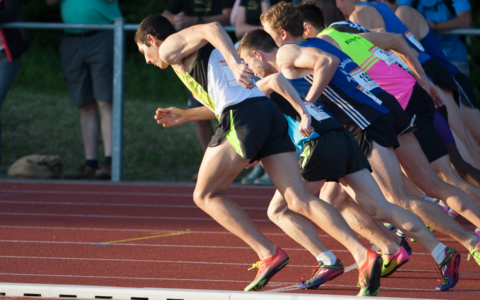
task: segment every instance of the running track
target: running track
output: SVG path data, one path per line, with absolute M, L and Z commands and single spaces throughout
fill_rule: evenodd
M 0 188 L 0 282 L 89 285 L 97 286 L 142 287 L 193 289 L 242 290 L 255 276 L 256 270 L 246 271 L 257 260 L 256 255 L 241 240 L 227 232 L 202 211 L 195 206 L 192 200 L 193 186 L 93 184 L 2 182 Z M 275 276 L 264 291 L 274 292 L 355 295 L 358 291 L 356 285 L 358 273 L 353 264 L 353 257 L 337 242 L 318 229 L 321 239 L 343 262 L 350 271 L 318 289 L 313 291 L 297 290 L 294 285 L 299 277 L 309 277 L 316 263 L 315 259 L 268 220 L 266 209 L 274 190 L 270 188 L 248 188 L 234 187 L 229 190 L 230 197 L 243 208 L 262 232 L 275 243 L 287 251 L 291 259 L 288 267 Z M 434 292 L 439 274 L 433 260 L 418 243 L 411 243 L 414 253 L 409 262 L 392 276 L 382 280 L 382 289 L 379 295 L 385 297 L 399 297 L 453 299 L 480 299 L 480 268 L 472 259 L 467 262 L 467 251 L 449 237 L 435 233 L 442 242 L 460 251 L 462 255 L 460 282 L 451 292 Z M 459 219 L 464 226 L 473 231 L 474 227 Z M 361 239 L 370 248 L 368 240 Z

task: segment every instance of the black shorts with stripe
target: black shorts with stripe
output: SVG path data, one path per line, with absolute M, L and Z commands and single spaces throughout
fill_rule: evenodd
M 461 102 L 465 106 L 471 108 L 475 108 L 479 109 L 479 104 L 475 94 L 474 88 L 471 81 L 467 76 L 460 72 L 454 76 L 454 80 L 457 85 L 458 89 L 458 97 L 453 97 L 459 107 Z
M 385 106 L 392 114 L 394 118 L 395 129 L 397 137 L 401 135 L 413 131 L 410 125 L 406 114 L 402 107 L 394 96 L 386 92 L 374 94 L 382 101 L 383 106 Z
M 432 99 L 426 91 L 417 84 L 416 84 L 413 91 L 412 96 L 405 110 L 408 119 L 413 132 L 429 162 L 432 162 L 445 155 L 449 153 L 448 152 L 444 144 L 440 135 L 435 128 L 433 124 L 433 121 L 435 113 L 435 107 Z
M 295 151 L 295 148 L 288 134 L 288 123 L 278 107 L 273 101 L 266 97 L 249 98 L 238 104 L 225 108 L 220 118 L 216 131 L 209 144 L 209 147 L 214 147 L 220 145 L 225 138 L 234 147 L 239 155 L 246 159 L 253 161 L 275 154 Z
M 371 171 L 371 167 L 366 157 L 353 136 L 347 129 L 340 129 L 338 130 L 331 130 L 322 134 L 318 137 L 305 143 L 304 148 L 299 160 L 300 167 L 303 178 L 308 181 L 319 181 L 321 180 L 334 181 L 365 168 Z
M 391 147 L 395 148 L 399 147 L 399 142 L 397 136 L 397 131 L 395 127 L 395 116 L 390 112 L 383 115 L 372 123 L 372 124 L 362 131 L 356 134 L 355 138 L 366 156 L 368 157 L 370 155 L 373 148 L 373 141 L 383 147 Z

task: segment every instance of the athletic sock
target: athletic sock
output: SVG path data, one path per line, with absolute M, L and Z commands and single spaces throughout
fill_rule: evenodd
M 446 256 L 445 255 L 445 249 L 447 248 L 444 244 L 440 243 L 435 247 L 435 248 L 432 253 L 431 253 L 437 264 L 438 265 L 440 265 L 444 260 Z
M 433 203 L 436 203 L 436 200 L 427 196 L 428 195 L 424 195 L 420 198 L 428 201 L 429 201 Z
M 325 265 L 335 265 L 337 259 L 335 255 L 330 251 L 326 251 L 328 252 L 323 253 L 316 257 L 317 261 L 320 262 L 321 262 Z
M 94 169 L 97 169 L 98 167 L 98 160 L 94 159 L 96 160 L 85 160 L 85 165 L 89 166 Z
M 107 165 L 111 165 L 112 163 L 112 157 L 110 156 L 108 156 L 104 158 L 104 164 Z

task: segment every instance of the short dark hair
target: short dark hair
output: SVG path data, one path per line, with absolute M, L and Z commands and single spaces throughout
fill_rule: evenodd
M 312 1 L 307 1 L 297 5 L 296 7 L 301 13 L 303 17 L 304 22 L 308 22 L 309 23 L 316 29 L 320 29 L 324 27 L 324 20 L 322 10 Z
M 238 49 L 238 53 L 240 57 L 241 52 L 246 53 L 251 57 L 254 50 L 260 50 L 269 53 L 273 51 L 278 48 L 273 39 L 268 33 L 261 29 L 256 29 L 245 34 L 241 40 Z
M 261 17 L 261 21 L 262 25 L 266 24 L 270 24 L 272 28 L 278 32 L 282 29 L 288 32 L 295 37 L 302 36 L 304 31 L 303 24 L 303 18 L 301 14 L 291 3 L 287 3 L 283 1 L 273 6 L 266 12 L 262 13 Z
M 160 15 L 150 15 L 143 20 L 140 24 L 135 34 L 134 39 L 136 43 L 143 43 L 149 47 L 151 46 L 150 42 L 147 37 L 148 33 L 152 35 L 159 40 L 163 41 L 169 36 L 176 33 L 176 29 L 170 22 L 168 19 Z

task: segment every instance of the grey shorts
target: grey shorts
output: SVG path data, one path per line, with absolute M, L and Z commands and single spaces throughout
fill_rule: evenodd
M 85 37 L 75 37 L 66 35 L 61 42 L 59 51 L 61 58 L 64 77 L 70 94 L 76 106 L 80 107 L 94 100 L 99 101 L 111 102 L 113 91 L 113 32 L 107 31 L 102 31 Z

